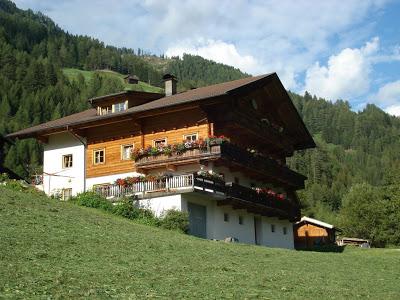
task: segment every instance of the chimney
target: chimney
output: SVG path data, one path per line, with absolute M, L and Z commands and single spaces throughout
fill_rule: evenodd
M 177 80 L 175 76 L 171 74 L 165 74 L 163 77 L 163 79 L 165 83 L 165 94 L 166 96 L 170 96 L 176 94 L 177 90 Z

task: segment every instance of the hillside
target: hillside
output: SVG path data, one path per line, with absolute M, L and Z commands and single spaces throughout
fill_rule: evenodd
M 292 299 L 317 298 L 343 299 L 354 298 L 398 299 L 400 292 L 398 266 L 400 262 L 399 250 L 362 249 L 347 249 L 342 253 L 321 253 L 276 249 L 240 244 L 231 244 L 204 240 L 174 232 L 136 224 L 132 221 L 95 210 L 76 206 L 72 203 L 55 201 L 39 195 L 25 192 L 16 192 L 0 186 L 0 298 L 69 298 L 86 297 L 103 298 L 107 297 L 130 298 L 154 297 L 177 298 L 288 298 Z
M 163 88 L 153 86 L 145 82 L 141 81 L 137 84 L 127 84 L 124 80 L 125 75 L 109 70 L 104 70 L 88 71 L 71 68 L 63 68 L 63 74 L 70 80 L 78 80 L 80 73 L 84 77 L 85 81 L 90 82 L 93 78 L 96 73 L 103 77 L 109 77 L 118 81 L 122 84 L 124 90 L 131 90 L 148 92 L 159 93 L 163 93 Z

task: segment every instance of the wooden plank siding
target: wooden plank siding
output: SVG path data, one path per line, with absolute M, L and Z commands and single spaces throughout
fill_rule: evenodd
M 303 224 L 299 226 L 295 226 L 294 231 L 294 240 L 296 248 L 311 248 L 317 245 L 333 244 L 335 241 L 335 232 L 334 230 L 318 226 L 311 224 Z
M 87 150 L 86 161 L 86 172 L 88 178 L 109 175 L 122 173 L 126 173 L 134 171 L 134 161 L 130 160 L 122 160 L 121 151 L 122 144 L 123 145 L 133 144 L 135 148 L 140 147 L 140 136 L 119 139 L 103 142 L 88 144 Z M 96 165 L 94 163 L 93 155 L 95 150 L 99 150 L 104 148 L 105 152 L 105 163 Z
M 197 134 L 199 138 L 206 139 L 209 135 L 210 128 L 203 113 L 193 110 L 183 112 L 178 112 L 166 115 L 139 120 L 127 121 L 110 125 L 86 129 L 85 134 L 86 134 L 88 143 L 86 157 L 86 173 L 88 178 L 131 172 L 136 171 L 134 161 L 130 160 L 122 160 L 121 151 L 121 145 L 133 144 L 135 149 L 149 146 L 153 146 L 153 141 L 159 139 L 167 138 L 167 144 L 172 144 L 182 142 L 185 134 Z M 95 165 L 93 161 L 93 152 L 99 149 L 105 149 L 105 160 L 104 164 Z

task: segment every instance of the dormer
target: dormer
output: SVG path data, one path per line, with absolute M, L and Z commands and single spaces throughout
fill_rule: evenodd
M 136 91 L 125 91 L 117 93 L 108 95 L 89 99 L 89 103 L 93 106 L 92 107 L 97 109 L 97 115 L 104 115 L 113 113 L 117 113 L 125 111 L 132 107 L 140 105 L 163 97 L 163 94 L 142 92 Z

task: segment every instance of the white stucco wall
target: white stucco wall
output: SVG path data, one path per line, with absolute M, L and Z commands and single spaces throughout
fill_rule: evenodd
M 182 194 L 175 194 L 177 195 L 173 195 L 153 198 L 140 200 L 138 201 L 140 207 L 151 209 L 157 217 L 161 216 L 164 212 L 170 209 L 173 209 L 181 211 L 182 209 Z
M 48 143 L 44 145 L 43 164 L 43 180 L 44 190 L 46 194 L 50 195 L 55 193 L 59 190 L 67 188 L 72 188 L 72 194 L 74 195 L 85 190 L 85 146 L 75 137 L 71 133 L 62 133 L 51 135 L 49 137 Z M 72 154 L 73 158 L 73 164 L 71 168 L 63 169 L 62 160 L 62 156 Z
M 238 239 L 240 243 L 255 244 L 255 238 L 254 217 L 261 218 L 261 237 L 260 244 L 264 246 L 294 249 L 293 234 L 293 224 L 286 220 L 280 220 L 277 218 L 271 218 L 263 217 L 249 213 L 245 210 L 235 210 L 228 206 L 216 206 L 216 200 L 208 196 L 195 193 L 182 194 L 182 210 L 187 212 L 187 203 L 189 202 L 206 206 L 207 214 L 207 222 L 206 227 L 208 239 L 213 239 L 222 240 L 228 237 L 233 237 Z M 229 214 L 229 222 L 224 221 L 224 213 Z M 271 233 L 271 224 L 275 224 L 275 232 Z M 243 224 L 239 224 L 239 216 L 243 216 Z M 286 227 L 286 234 L 283 233 L 283 227 Z
M 294 249 L 293 223 L 289 222 L 289 220 L 280 220 L 277 218 L 270 218 L 262 217 L 262 245 L 270 247 L 276 247 L 283 248 Z M 271 224 L 275 224 L 275 232 L 271 232 Z M 282 231 L 285 226 L 287 231 L 286 236 Z

